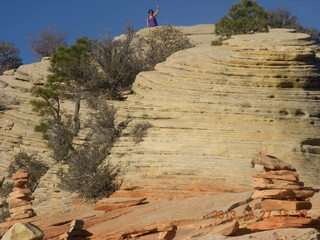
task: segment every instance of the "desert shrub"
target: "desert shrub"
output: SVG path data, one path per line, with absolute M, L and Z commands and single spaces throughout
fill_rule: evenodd
M 140 123 L 136 123 L 138 124 L 134 125 L 130 133 L 130 134 L 133 138 L 135 143 L 139 143 L 139 142 L 143 141 L 143 139 L 146 135 L 147 134 L 147 130 L 153 126 L 148 122 L 142 122 Z
M 7 70 L 14 69 L 18 68 L 22 63 L 22 61 L 20 57 L 19 56 L 19 49 L 14 47 L 13 43 L 0 41 L 0 74 Z
M 2 222 L 6 221 L 6 219 L 10 217 L 10 214 L 7 201 L 5 200 L 9 195 L 11 193 L 14 186 L 14 183 L 12 182 L 7 182 L 3 184 L 0 189 L 0 196 L 2 199 L 2 201 L 0 207 L 0 222 Z
M 0 90 L 0 111 L 2 111 L 6 109 L 7 109 L 7 107 L 10 103 L 11 102 L 10 97 L 3 91 L 5 90 Z
M 279 8 L 275 10 L 272 10 L 272 9 L 268 11 L 268 25 L 272 28 L 285 28 L 294 29 L 300 32 L 306 33 L 310 35 L 312 40 L 315 40 L 318 44 L 320 41 L 320 33 L 317 29 L 311 28 L 305 28 L 298 22 L 297 17 L 292 15 L 290 11 L 285 8 Z
M 224 41 L 228 39 L 230 38 L 228 37 L 219 37 L 218 39 L 211 41 L 211 46 L 219 46 L 223 45 L 223 41 Z
M 49 169 L 47 165 L 42 162 L 37 160 L 34 155 L 28 155 L 28 154 L 24 152 L 19 152 L 21 153 L 16 154 L 14 159 L 9 166 L 8 171 L 10 176 L 14 173 L 20 170 L 29 173 L 30 177 L 29 180 L 30 185 L 30 189 L 33 191 L 35 190 L 38 184 L 40 179 L 48 170 Z
M 60 173 L 61 183 L 63 188 L 69 191 L 78 193 L 80 197 L 87 198 L 87 199 L 94 198 L 107 197 L 112 193 L 119 188 L 120 184 L 118 181 L 119 174 L 120 172 L 120 168 L 116 166 L 112 166 L 110 163 L 106 164 L 103 163 L 106 156 L 104 151 L 91 146 L 87 145 L 70 158 L 68 163 L 69 169 L 67 173 Z
M 66 33 L 65 33 L 58 29 L 52 28 L 46 28 L 48 29 L 41 30 L 38 35 L 39 36 L 33 36 L 29 38 L 29 44 L 32 51 L 34 55 L 40 58 L 44 57 L 53 56 L 53 55 L 60 45 L 61 46 L 66 46 Z
M 90 55 L 93 59 L 92 64 L 94 66 L 91 71 L 94 81 L 91 82 L 91 91 L 106 92 L 109 98 L 121 100 L 122 99 L 121 94 L 122 91 L 130 89 L 133 82 L 134 82 L 135 78 L 138 73 L 147 69 L 145 63 L 143 56 L 141 40 L 136 34 L 135 30 L 129 26 L 122 38 L 111 39 L 109 35 L 98 41 L 94 41 L 90 51 Z
M 178 51 L 189 48 L 194 47 L 194 45 L 188 37 L 184 35 L 184 33 L 171 25 L 167 25 L 162 27 L 152 28 L 148 34 L 142 39 L 148 47 L 145 53 L 146 58 L 146 62 L 149 66 L 149 69 L 153 69 L 156 64 L 165 61 L 167 57 Z
M 113 144 L 119 135 L 121 130 L 114 125 L 114 109 L 103 103 L 98 103 L 95 106 L 90 119 L 86 125 L 89 127 L 89 132 L 86 138 L 91 140 L 75 149 L 69 156 L 68 161 L 69 169 L 67 173 L 60 173 L 61 182 L 61 186 L 65 189 L 69 191 L 78 193 L 80 197 L 89 198 L 96 198 L 109 196 L 113 192 L 118 189 L 121 184 L 119 180 L 120 169 L 118 166 L 104 163 L 105 160 Z
M 229 36 L 237 34 L 247 34 L 257 32 L 268 32 L 268 19 L 267 14 L 261 6 L 259 6 L 257 2 L 252 0 L 241 0 L 240 2 L 233 4 L 229 10 L 228 14 L 221 18 L 219 22 L 216 25 L 215 32 L 220 35 L 225 36 Z

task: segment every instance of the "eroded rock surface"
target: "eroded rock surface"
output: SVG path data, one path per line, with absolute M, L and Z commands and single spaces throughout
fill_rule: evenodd
M 248 189 L 251 183 L 249 176 L 256 171 L 248 166 L 248 160 L 263 147 L 267 148 L 268 153 L 275 155 L 298 168 L 302 181 L 309 185 L 319 185 L 318 175 L 320 147 L 319 128 L 319 101 L 320 97 L 319 84 L 319 68 L 316 61 L 313 43 L 306 34 L 295 33 L 290 30 L 276 29 L 266 33 L 235 36 L 226 42 L 223 47 L 201 46 L 178 52 L 169 57 L 166 61 L 157 65 L 154 71 L 139 73 L 133 86 L 134 94 L 129 96 L 126 103 L 114 103 L 118 108 L 118 119 L 132 118 L 126 135 L 122 137 L 112 150 L 111 160 L 121 162 L 125 166 L 126 172 L 123 189 L 137 189 L 130 196 L 137 197 L 164 194 L 174 196 L 178 192 L 185 195 L 214 192 L 222 188 L 231 190 Z M 147 130 L 147 136 L 139 143 L 134 142 L 130 132 L 135 125 L 142 122 L 149 122 L 153 126 Z

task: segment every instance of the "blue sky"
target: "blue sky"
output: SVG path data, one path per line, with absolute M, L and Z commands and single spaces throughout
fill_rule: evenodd
M 0 19 L 0 41 L 7 41 L 12 42 L 21 49 L 21 56 L 25 64 L 36 61 L 29 48 L 28 37 L 36 34 L 41 30 L 48 27 L 57 27 L 68 33 L 68 43 L 70 44 L 74 42 L 76 38 L 86 35 L 92 38 L 100 38 L 107 29 L 114 35 L 118 35 L 122 33 L 126 24 L 131 21 L 137 30 L 146 26 L 146 16 L 147 10 L 159 4 L 161 6 L 161 10 L 157 18 L 160 25 L 169 24 L 186 26 L 204 23 L 215 23 L 227 12 L 230 6 L 239 0 L 138 0 L 56 0 L 31 0 L 27 1 L 17 0 L 0 0 L 0 6 L 1 10 Z M 298 17 L 299 22 L 305 27 L 311 27 L 320 29 L 320 0 L 258 0 L 259 4 L 263 6 L 266 10 L 279 7 L 285 7 Z

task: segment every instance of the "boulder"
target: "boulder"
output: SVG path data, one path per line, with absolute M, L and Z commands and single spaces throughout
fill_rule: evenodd
M 41 229 L 40 229 L 36 226 L 30 223 L 16 223 L 6 232 L 2 238 L 2 240 L 40 240 L 44 239 L 44 234 Z

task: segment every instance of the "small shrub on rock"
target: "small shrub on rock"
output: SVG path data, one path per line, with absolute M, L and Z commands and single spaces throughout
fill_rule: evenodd
M 136 144 L 142 141 L 143 141 L 143 139 L 146 135 L 147 134 L 147 130 L 153 126 L 148 122 L 143 122 L 141 123 L 137 123 L 132 129 L 130 135 L 133 137 L 134 141 Z
M 12 182 L 6 182 L 1 186 L 0 191 L 1 202 L 0 207 L 0 222 L 2 222 L 6 221 L 6 219 L 10 217 L 10 214 L 7 201 L 6 200 L 9 194 L 11 193 L 14 186 L 14 183 Z
M 104 161 L 106 156 L 103 150 L 95 148 L 96 147 L 86 146 L 82 150 L 78 151 L 76 155 L 72 156 L 69 160 L 69 171 L 65 173 L 60 172 L 60 176 L 62 187 L 63 188 L 71 192 L 75 192 L 79 194 L 79 196 L 88 199 L 93 199 L 103 197 L 107 197 L 119 188 L 121 184 L 118 180 L 120 168 L 116 166 L 112 166 L 110 163 L 104 164 Z
M 153 69 L 156 64 L 165 61 L 167 57 L 178 51 L 193 47 L 195 46 L 188 37 L 184 35 L 184 33 L 175 27 L 171 25 L 166 25 L 166 26 L 154 28 L 143 38 L 146 44 L 148 49 L 145 54 L 146 58 L 146 64 L 149 64 L 149 69 Z
M 268 15 L 261 6 L 259 6 L 257 2 L 252 0 L 241 0 L 240 2 L 233 4 L 229 10 L 228 14 L 223 17 L 216 25 L 215 32 L 220 35 L 225 36 L 229 36 L 239 34 L 248 34 L 256 32 L 268 32 Z
M 29 180 L 30 186 L 31 191 L 34 191 L 38 185 L 40 178 L 48 171 L 49 167 L 41 161 L 37 160 L 35 156 L 33 155 L 29 155 L 25 152 L 21 152 L 16 155 L 14 159 L 9 166 L 8 171 L 10 177 L 14 173 L 20 170 L 27 172 L 30 176 Z

